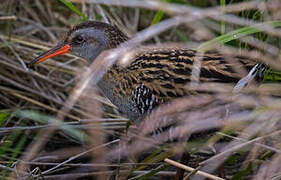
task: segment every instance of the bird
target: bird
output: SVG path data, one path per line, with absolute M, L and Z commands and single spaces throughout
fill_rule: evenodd
M 249 82 L 248 80 L 254 78 L 258 81 L 263 80 L 263 73 L 266 68 L 263 64 L 258 64 L 255 60 L 237 56 L 234 57 L 236 61 L 229 61 L 222 55 L 216 52 L 211 52 L 203 53 L 192 49 L 175 47 L 165 48 L 153 48 L 138 52 L 131 57 L 130 64 L 126 66 L 122 66 L 116 63 L 110 67 L 97 84 L 105 96 L 132 122 L 138 125 L 141 121 L 144 118 L 160 105 L 168 103 L 175 99 L 209 92 L 203 92 L 187 86 L 188 83 L 192 82 L 193 67 L 198 59 L 200 63 L 199 83 L 206 83 L 211 82 L 237 84 L 234 88 L 239 89 Z M 130 39 L 120 29 L 107 23 L 96 21 L 86 21 L 76 25 L 67 32 L 65 36 L 56 46 L 34 58 L 27 66 L 31 67 L 53 57 L 68 53 L 78 56 L 87 60 L 90 65 L 103 51 L 116 48 L 120 45 L 127 42 Z M 187 164 L 189 157 L 189 152 L 182 153 L 181 162 Z M 179 168 L 174 179 L 183 179 L 184 172 Z M 241 79 L 241 68 L 249 72 L 247 76 Z M 164 128 L 160 128 L 160 133 L 163 129 Z
M 246 58 L 237 57 L 236 64 L 226 60 L 223 55 L 215 52 L 201 53 L 192 49 L 171 47 L 169 48 L 156 48 L 142 52 L 136 54 L 129 65 L 125 67 L 115 64 L 109 69 L 97 84 L 105 96 L 124 113 L 126 117 L 133 122 L 137 123 L 159 105 L 167 103 L 174 99 L 186 96 L 196 95 L 200 92 L 193 89 L 187 88 L 186 84 L 191 82 L 192 68 L 197 57 L 201 61 L 199 83 L 209 82 L 224 83 L 237 83 L 241 78 L 241 73 L 236 69 L 243 68 L 249 71 L 258 64 L 257 62 Z M 62 54 L 69 53 L 83 58 L 92 63 L 102 51 L 115 48 L 129 40 L 125 34 L 115 26 L 103 22 L 95 21 L 87 21 L 78 24 L 69 30 L 64 38 L 54 47 L 38 56 L 29 63 L 30 67 L 47 60 L 48 59 Z M 258 79 L 262 79 L 262 73 L 258 73 Z M 255 68 L 255 72 L 261 70 Z

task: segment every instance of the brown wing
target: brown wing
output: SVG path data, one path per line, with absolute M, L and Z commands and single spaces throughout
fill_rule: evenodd
M 199 82 L 211 82 L 234 83 L 238 82 L 242 75 L 240 71 L 245 71 L 245 67 L 249 68 L 255 65 L 255 62 L 245 59 L 237 58 L 227 61 L 221 55 L 212 53 L 213 54 L 207 54 L 197 53 L 196 51 L 185 49 L 164 50 L 158 49 L 152 51 L 139 54 L 133 62 L 126 69 L 128 74 L 136 83 L 132 84 L 138 85 L 131 88 L 136 88 L 141 84 L 145 85 L 160 101 L 166 101 L 172 98 L 184 96 L 197 93 L 196 92 L 187 90 L 186 84 L 190 82 L 194 62 L 197 60 L 201 62 L 200 75 Z
M 116 65 L 112 68 L 110 70 L 107 78 L 115 81 L 116 85 L 113 90 L 115 95 L 122 97 L 130 97 L 135 106 L 141 115 L 150 111 L 161 103 L 169 101 L 174 98 L 196 94 L 199 92 L 189 89 L 187 85 L 190 81 L 194 63 L 199 61 L 201 66 L 199 80 L 201 82 L 210 82 L 235 83 L 239 81 L 242 76 L 246 75 L 245 69 L 249 69 L 256 64 L 254 61 L 236 57 L 232 59 L 228 60 L 224 58 L 220 55 L 215 53 L 207 54 L 197 53 L 196 51 L 187 49 L 156 49 L 137 54 L 134 60 L 129 66 L 122 68 Z

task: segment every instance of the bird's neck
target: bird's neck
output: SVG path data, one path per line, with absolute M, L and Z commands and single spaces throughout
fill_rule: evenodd
M 117 65 L 114 64 L 104 75 L 101 80 L 97 83 L 98 87 L 101 89 L 105 96 L 111 100 L 112 101 L 114 101 L 114 97 L 116 97 L 115 93 L 114 95 L 114 90 L 117 84 L 118 84 L 118 80 L 117 80 L 120 75 L 121 67 Z
M 130 116 L 132 109 L 131 111 L 130 107 L 136 107 L 131 104 L 133 103 L 130 98 L 132 98 L 127 94 L 126 96 L 123 91 L 125 87 L 123 87 L 125 79 L 123 78 L 126 73 L 124 68 L 123 70 L 120 66 L 115 65 L 113 66 L 112 66 L 98 83 L 97 85 L 105 96 L 116 106 L 124 113 L 127 114 L 128 118 L 132 119 L 136 119 L 136 117 L 132 117 Z

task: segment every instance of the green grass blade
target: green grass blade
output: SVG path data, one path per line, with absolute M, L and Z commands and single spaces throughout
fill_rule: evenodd
M 162 152 L 162 148 L 165 148 L 163 147 L 155 151 L 148 156 L 143 160 L 142 159 L 141 163 L 157 163 L 164 160 L 170 153 L 165 151 L 166 152 Z M 133 168 L 129 174 L 131 174 L 135 171 L 137 170 L 141 170 L 147 168 L 148 165 L 138 165 L 134 168 Z M 150 177 L 156 173 L 149 172 L 147 175 L 147 173 L 133 178 L 133 179 L 146 178 Z
M 154 16 L 152 21 L 151 26 L 157 24 L 162 18 L 164 14 L 165 13 L 161 10 L 158 10 Z
M 156 168 L 151 170 L 144 174 L 130 179 L 131 180 L 144 180 L 148 179 L 156 174 L 161 171 L 164 170 L 170 166 L 168 165 L 160 165 L 160 166 Z
M 7 165 L 9 167 L 11 167 L 15 161 L 15 160 L 21 152 L 21 150 L 22 150 L 27 139 L 27 134 L 23 134 L 25 135 L 21 136 L 16 146 L 17 147 L 12 149 L 12 153 L 11 158 L 8 159 L 10 159 Z M 1 171 L 2 177 L 2 179 L 5 179 L 8 174 L 8 170 L 4 169 L 5 170 Z
M 252 164 L 251 163 L 247 165 L 246 168 L 244 168 L 232 177 L 231 180 L 239 180 L 244 179 L 247 174 L 252 170 Z
M 226 4 L 225 0 L 220 0 L 221 12 L 224 13 L 224 11 Z M 225 34 L 225 21 L 221 21 L 221 34 Z
M 280 71 L 272 70 L 274 69 L 269 69 L 265 71 L 263 75 L 264 75 L 263 82 L 264 83 L 270 83 L 268 82 L 272 83 L 277 82 L 281 82 L 281 73 Z
M 151 26 L 157 24 L 162 18 L 164 14 L 165 13 L 161 10 L 158 10 L 154 16 L 152 21 Z M 168 3 L 172 1 L 170 0 L 164 0 L 164 2 Z
M 4 123 L 6 118 L 8 114 L 5 112 L 0 112 L 0 126 Z
M 42 114 L 37 112 L 25 110 L 26 111 L 17 111 L 15 112 L 15 116 L 18 117 L 29 119 L 46 124 L 50 123 L 54 123 L 60 127 L 58 128 L 68 135 L 82 143 L 84 143 L 88 141 L 87 135 L 84 132 L 74 128 L 73 126 L 64 124 L 60 121 L 50 116 Z
M 268 25 L 269 25 L 275 28 L 277 27 L 281 27 L 281 21 L 269 21 L 271 22 L 267 22 L 259 24 L 257 26 L 253 26 L 245 27 L 239 29 L 228 33 L 220 36 L 216 38 L 206 42 L 198 46 L 197 50 L 201 52 L 204 52 L 210 50 L 215 46 L 219 44 L 223 44 L 236 39 L 252 34 L 259 32 L 261 31 L 256 28 L 258 26 Z
M 88 18 L 81 12 L 70 2 L 67 0 L 60 0 L 60 1 L 74 12 L 80 16 L 83 20 L 88 21 Z
M 16 142 L 16 138 L 17 140 L 20 134 L 20 131 L 16 130 L 17 131 L 13 131 L 8 137 L 1 145 L 0 148 L 0 155 L 7 153 L 5 152 L 10 149 L 10 147 L 15 140 Z
M 22 146 L 19 149 L 19 146 L 17 146 L 16 150 L 13 148 L 12 147 L 14 143 L 20 139 L 18 145 L 23 143 L 20 142 L 24 141 L 25 143 L 26 138 L 22 139 L 21 135 L 21 131 L 18 130 L 12 131 L 11 134 L 9 134 L 5 141 L 1 143 L 0 148 L 0 161 L 2 158 L 2 156 L 6 155 L 11 153 L 13 157 L 9 158 L 9 161 L 7 165 L 10 166 L 13 162 L 14 158 L 19 154 L 19 150 Z M 1 176 L 0 180 L 2 180 L 6 179 L 7 173 L 8 173 L 7 170 L 3 169 L 4 170 L 0 171 Z
M 182 41 L 186 44 L 188 44 L 188 40 L 189 41 L 186 35 L 181 31 L 177 29 L 175 29 L 175 33 L 178 35 L 181 40 Z

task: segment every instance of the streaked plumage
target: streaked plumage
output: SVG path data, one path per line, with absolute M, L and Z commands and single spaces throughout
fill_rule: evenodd
M 167 102 L 175 98 L 184 96 L 193 95 L 199 92 L 192 90 L 185 85 L 190 82 L 193 66 L 195 59 L 199 60 L 201 65 L 199 82 L 206 82 L 237 83 L 241 77 L 239 67 L 248 70 L 257 63 L 252 60 L 246 59 L 239 57 L 235 57 L 236 63 L 233 64 L 226 60 L 221 55 L 214 53 L 208 53 L 204 54 L 188 49 L 172 48 L 161 48 L 149 50 L 136 54 L 131 64 L 126 67 L 121 67 L 116 64 L 111 67 L 98 84 L 105 95 L 132 121 L 140 119 L 147 113 L 160 104 Z M 63 42 L 54 48 L 55 50 L 65 48 L 71 53 L 84 58 L 91 62 L 104 50 L 114 48 L 128 39 L 118 28 L 104 23 L 98 22 L 90 21 L 76 26 L 68 32 Z M 51 50 L 35 59 L 32 63 L 41 62 L 44 57 L 53 57 L 54 50 Z

